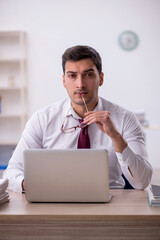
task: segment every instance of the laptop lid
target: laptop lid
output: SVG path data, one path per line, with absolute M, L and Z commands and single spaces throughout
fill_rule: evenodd
M 108 155 L 107 150 L 101 149 L 81 149 L 53 150 L 34 149 L 30 150 L 24 150 L 24 176 L 26 199 L 31 202 L 107 202 L 110 200 L 109 191 L 109 184 L 108 161 Z

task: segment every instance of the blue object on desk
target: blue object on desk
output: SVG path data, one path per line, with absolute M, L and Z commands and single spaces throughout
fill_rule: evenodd
M 0 170 L 5 170 L 7 167 L 7 165 L 0 165 Z
M 7 168 L 8 164 L 9 161 L 12 155 L 15 148 L 15 145 L 8 145 L 10 146 L 4 145 L 6 146 L 0 146 L 0 170 L 3 170 Z

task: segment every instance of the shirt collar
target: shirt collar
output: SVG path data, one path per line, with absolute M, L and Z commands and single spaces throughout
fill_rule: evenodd
M 76 119 L 81 119 L 81 118 L 74 110 L 71 104 L 70 98 L 68 98 L 66 103 L 65 110 L 65 116 L 67 117 L 72 116 Z
M 101 111 L 105 109 L 103 109 L 102 100 L 100 96 L 98 99 L 98 102 L 96 106 L 93 111 Z

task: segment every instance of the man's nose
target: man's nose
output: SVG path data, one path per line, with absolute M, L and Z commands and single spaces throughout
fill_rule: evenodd
M 83 76 L 79 75 L 77 78 L 77 87 L 79 88 L 83 88 L 85 85 L 84 81 Z

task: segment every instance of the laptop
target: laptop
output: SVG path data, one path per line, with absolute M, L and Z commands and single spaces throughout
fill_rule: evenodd
M 26 200 L 30 202 L 109 202 L 110 198 L 109 191 L 109 184 L 108 161 L 108 154 L 107 150 L 101 149 L 74 149 L 52 150 L 34 149 L 24 150 L 24 170 L 25 192 Z

